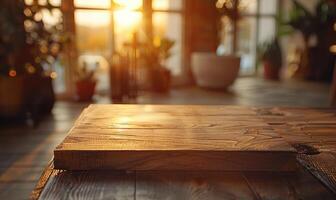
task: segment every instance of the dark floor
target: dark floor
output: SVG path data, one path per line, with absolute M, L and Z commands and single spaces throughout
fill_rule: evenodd
M 61 142 L 72 125 L 74 121 L 81 111 L 87 104 L 72 103 L 66 102 L 57 102 L 53 110 L 53 114 L 45 119 L 35 130 L 24 125 L 7 125 L 0 127 L 0 200 L 4 199 L 27 199 L 30 193 L 33 189 L 42 171 L 52 157 L 52 153 L 55 146 Z M 327 84 L 300 82 L 295 81 L 287 82 L 271 82 L 253 78 L 241 78 L 236 83 L 228 92 L 204 90 L 194 87 L 175 89 L 169 95 L 149 94 L 142 94 L 139 98 L 138 103 L 145 104 L 212 104 L 264 106 L 327 107 L 328 105 L 329 86 Z M 97 98 L 99 103 L 110 103 L 108 98 Z

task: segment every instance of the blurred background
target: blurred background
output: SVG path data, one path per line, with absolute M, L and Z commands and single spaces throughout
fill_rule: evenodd
M 93 1 L 79 0 L 1 0 L 0 5 L 0 199 L 25 199 L 33 188 L 43 168 L 51 158 L 54 147 L 63 139 L 82 109 L 91 103 L 192 104 L 240 105 L 249 106 L 326 107 L 334 106 L 336 100 L 336 81 L 334 75 L 336 52 L 336 0 L 97 0 Z

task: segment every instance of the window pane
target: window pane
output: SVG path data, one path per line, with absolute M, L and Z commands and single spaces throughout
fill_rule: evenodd
M 141 33 L 142 21 L 142 13 L 140 12 L 128 10 L 119 10 L 114 12 L 114 29 L 115 35 L 114 33 L 115 39 L 114 38 L 115 44 L 115 46 L 117 51 L 121 51 L 125 42 L 130 42 L 133 36 L 134 32 Z
M 160 10 L 181 10 L 183 6 L 183 0 L 153 0 L 152 4 L 152 8 L 155 10 L 155 9 Z
M 258 42 L 259 44 L 270 40 L 274 38 L 275 37 L 276 27 L 276 23 L 274 18 L 270 18 L 264 17 L 265 18 L 261 18 L 259 22 L 259 31 Z
M 98 81 L 96 89 L 97 93 L 106 93 L 109 87 L 108 74 L 108 63 L 105 58 L 109 56 L 111 51 L 111 29 L 110 25 L 111 15 L 109 11 L 89 10 L 75 10 L 76 30 L 76 34 L 77 45 L 79 52 L 79 67 L 83 67 L 84 65 L 89 69 L 96 69 L 96 77 Z
M 154 13 L 153 16 L 153 25 L 154 37 L 167 38 L 174 41 L 175 43 L 171 51 L 171 57 L 167 60 L 165 64 L 168 69 L 170 69 L 173 75 L 180 75 L 182 72 L 182 17 L 180 14 L 174 13 Z
M 257 0 L 240 0 L 240 2 L 239 9 L 240 9 L 242 13 L 251 14 L 255 14 L 257 11 Z
M 142 6 L 142 0 L 113 0 L 114 3 L 117 9 L 119 8 L 120 9 L 129 9 L 133 10 L 136 9 L 140 9 Z
M 238 43 L 238 52 L 241 56 L 242 60 L 241 61 L 241 69 L 240 73 L 243 74 L 250 74 L 254 73 L 255 69 L 256 53 L 256 19 L 252 17 L 248 17 L 241 20 L 240 19 L 238 26 L 239 26 Z
M 61 60 L 57 59 L 53 66 L 53 69 L 56 74 L 56 76 L 53 83 L 54 83 L 53 86 L 56 94 L 60 94 L 66 92 L 65 75 L 64 69 L 64 65 L 63 65 Z
M 82 10 L 75 10 L 75 14 L 77 37 L 76 36 L 78 48 L 80 53 L 87 52 L 98 52 L 106 54 L 108 53 L 110 37 L 111 36 L 110 29 L 110 15 L 109 11 L 104 11 Z
M 263 14 L 276 14 L 277 10 L 277 0 L 260 0 L 260 13 Z
M 111 1 L 109 0 L 74 0 L 74 3 L 75 7 L 80 7 L 97 8 L 110 8 L 111 4 Z
M 228 17 L 224 16 L 221 18 L 221 22 L 220 39 L 220 44 L 217 50 L 217 52 L 219 55 L 223 55 L 230 54 L 233 52 L 233 43 L 232 45 L 233 36 L 232 31 L 233 33 L 233 27 L 231 21 Z

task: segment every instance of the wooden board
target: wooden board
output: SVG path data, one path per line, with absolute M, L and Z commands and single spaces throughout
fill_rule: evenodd
M 83 170 L 103 169 L 126 170 L 216 170 L 239 171 L 293 171 L 296 167 L 295 157 L 297 152 L 279 136 L 273 130 L 270 126 L 257 116 L 256 110 L 250 108 L 233 106 L 201 106 L 121 105 L 92 105 L 83 112 L 66 138 L 54 151 L 54 163 L 56 169 Z
M 280 135 L 293 146 L 300 146 L 306 148 L 307 150 L 300 153 L 298 157 L 299 162 L 304 166 L 317 178 L 336 194 L 336 172 L 335 168 L 336 158 L 336 110 L 332 108 L 325 109 L 303 108 L 265 108 L 256 110 L 263 119 Z
M 256 110 L 259 116 L 263 118 L 272 128 L 288 142 L 293 145 L 298 144 L 302 144 L 306 145 L 311 146 L 322 152 L 330 152 L 328 151 L 336 152 L 336 132 L 335 134 L 336 126 L 336 109 L 325 109 L 303 108 L 265 108 L 263 109 L 258 109 Z
M 189 172 L 177 171 L 132 171 L 128 172 L 114 171 L 68 171 L 56 170 L 49 166 L 46 171 L 52 173 L 45 173 L 49 176 L 42 177 L 44 185 L 38 184 L 31 197 L 32 200 L 43 199 L 43 200 L 54 199 L 128 199 L 144 199 L 148 200 L 153 199 L 172 199 L 176 200 L 195 199 L 254 199 L 262 200 L 275 199 L 335 199 L 335 195 L 325 187 L 302 167 L 299 167 L 297 171 L 293 173 L 248 172 L 244 173 L 239 172 L 207 171 L 193 171 Z

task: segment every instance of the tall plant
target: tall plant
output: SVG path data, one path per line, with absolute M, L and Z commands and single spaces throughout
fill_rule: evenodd
M 17 68 L 18 72 L 22 72 L 24 68 L 17 67 L 17 63 L 15 63 L 15 57 L 23 50 L 25 42 L 26 33 L 24 29 L 24 16 L 23 12 L 24 8 L 24 4 L 20 1 L 4 0 L 0 2 L 0 74 L 4 75 L 8 75 L 11 68 Z
M 237 43 L 238 33 L 238 20 L 241 18 L 239 10 L 240 0 L 217 0 L 216 5 L 218 11 L 220 16 L 225 16 L 230 20 L 233 30 L 232 44 L 233 48 L 233 53 L 236 53 L 237 49 L 238 41 Z
M 171 51 L 175 43 L 176 42 L 168 38 L 162 37 L 164 38 L 156 37 L 152 42 L 148 42 L 150 43 L 144 47 L 146 48 L 142 48 L 141 54 L 142 58 L 147 66 L 152 67 L 157 67 L 162 66 L 167 59 L 171 56 Z
M 315 5 L 314 13 L 305 8 L 303 4 L 296 0 L 293 0 L 293 6 L 290 12 L 289 20 L 285 22 L 285 25 L 302 34 L 304 41 L 304 51 L 302 57 L 303 57 L 301 65 L 299 69 L 299 73 L 304 73 L 308 71 L 308 74 L 302 74 L 308 78 L 323 79 L 328 79 L 328 74 L 330 74 L 330 56 L 329 47 L 336 39 L 333 32 L 333 27 L 336 22 L 336 5 L 331 1 L 325 0 L 321 0 Z M 309 42 L 313 36 L 316 38 L 317 43 L 315 47 L 310 47 Z
M 261 54 L 259 55 L 260 59 L 264 62 L 268 62 L 269 63 L 271 67 L 277 68 L 281 68 L 283 64 L 283 60 L 281 48 L 278 38 L 275 38 L 262 44 L 258 46 L 258 52 Z
M 0 70 L 0 74 L 5 75 L 11 75 L 10 72 L 15 70 L 15 74 L 36 74 L 41 75 L 45 73 L 45 69 L 50 68 L 58 57 L 66 40 L 61 21 L 55 24 L 49 25 L 45 24 L 43 20 L 43 14 L 48 12 L 52 16 L 52 6 L 42 8 L 35 3 L 34 5 L 28 6 L 22 1 L 18 0 L 2 0 L 0 8 L 0 62 L 1 66 Z

